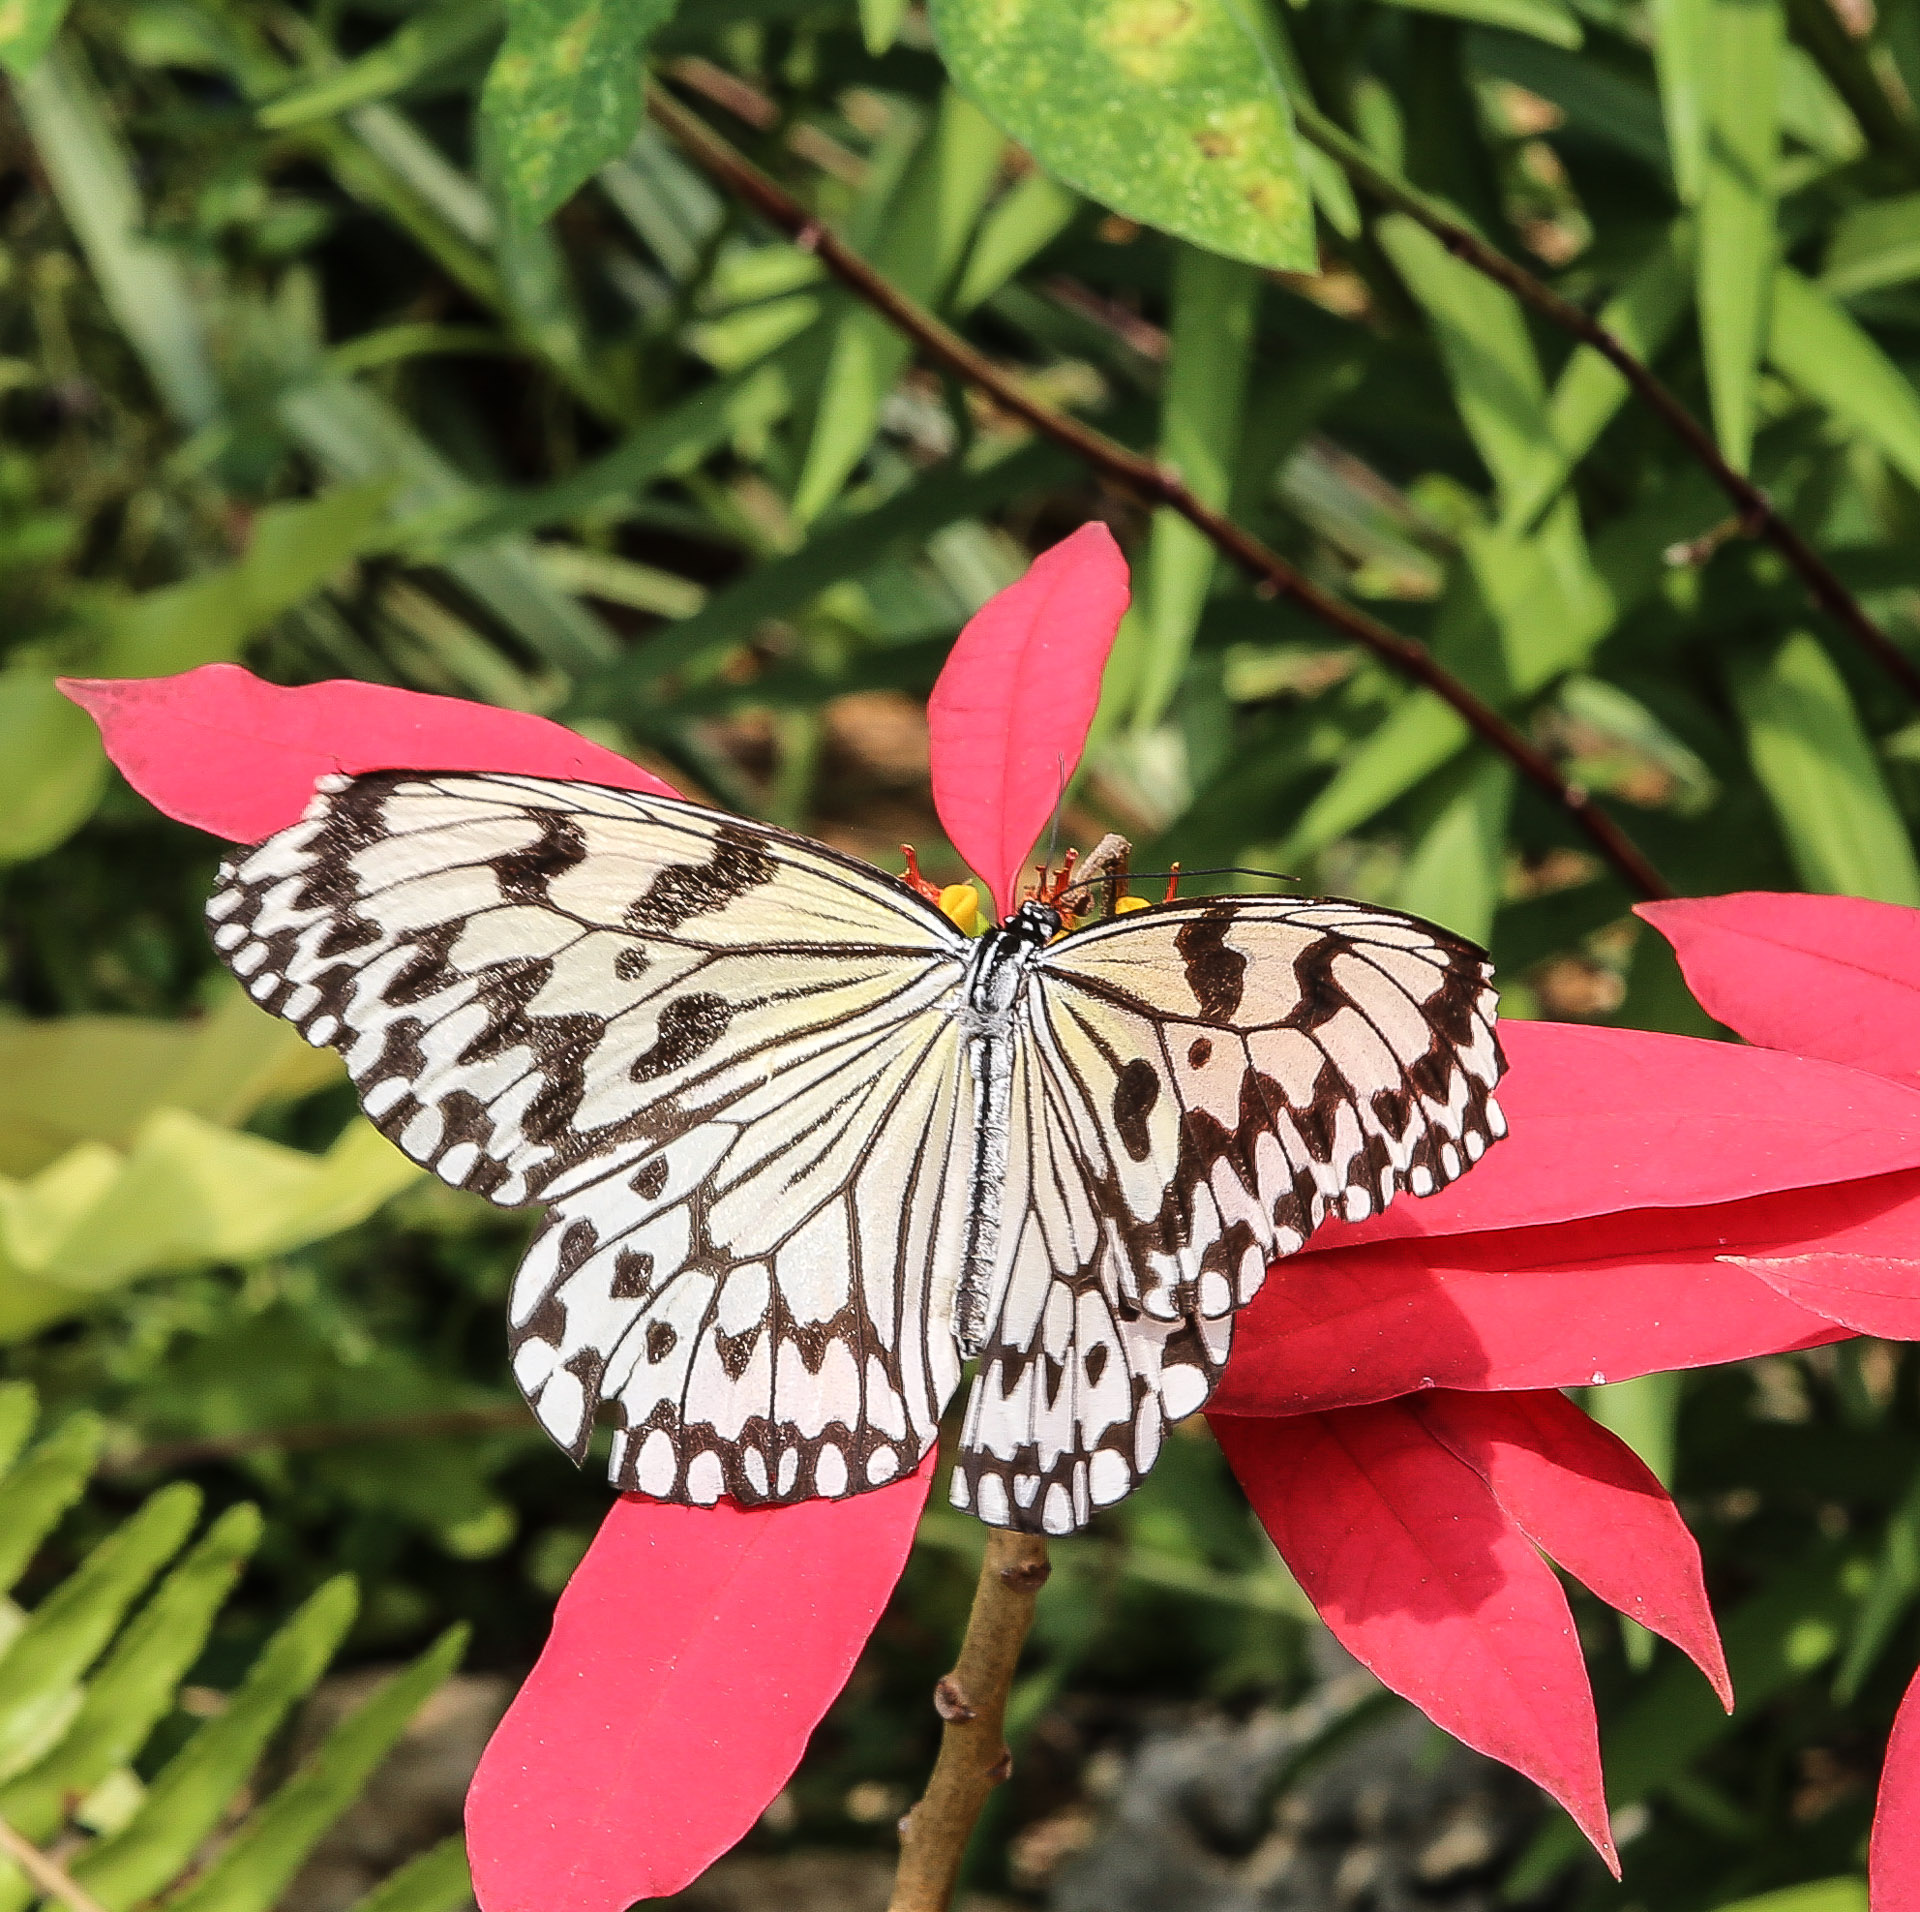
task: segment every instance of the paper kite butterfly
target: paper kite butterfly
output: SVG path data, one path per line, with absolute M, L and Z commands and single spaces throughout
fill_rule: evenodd
M 1251 896 L 1186 900 L 1110 916 L 1064 935 L 1061 909 L 1036 899 L 974 939 L 903 881 L 793 834 L 670 798 L 519 775 L 388 772 L 323 780 L 303 820 L 225 864 L 209 913 L 216 947 L 256 1000 L 343 1055 L 369 1117 L 408 1155 L 453 1185 L 547 1212 L 510 1293 L 513 1370 L 541 1424 L 578 1460 L 608 1408 L 615 1485 L 670 1501 L 760 1504 L 856 1494 L 912 1472 L 968 1359 L 978 1361 L 951 1498 L 992 1524 L 1063 1534 L 1130 1491 L 1153 1463 L 1168 1426 L 1202 1407 L 1226 1363 L 1234 1314 L 1327 1217 L 1363 1220 L 1404 1191 L 1426 1196 L 1461 1175 L 1503 1131 L 1491 972 L 1478 949 L 1423 921 L 1354 903 Z

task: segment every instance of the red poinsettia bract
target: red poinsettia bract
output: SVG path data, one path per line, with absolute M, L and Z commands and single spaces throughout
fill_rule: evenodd
M 1818 1343 L 1864 1326 L 1830 1300 L 1846 1283 L 1807 1274 L 1808 1254 L 1886 1252 L 1920 1202 L 1920 1088 L 1823 1059 L 1624 1031 L 1508 1025 L 1510 1138 L 1447 1193 L 1355 1226 L 1332 1224 L 1244 1312 L 1211 1421 L 1259 1516 L 1330 1626 L 1358 1657 L 1462 1739 L 1515 1765 L 1555 1795 L 1612 1863 L 1591 1698 L 1564 1594 L 1547 1558 L 1693 1656 L 1725 1700 L 1729 1689 L 1692 1542 L 1652 1474 L 1558 1389 Z M 469 1841 L 479 1899 L 489 1912 L 605 1912 L 680 1889 L 745 1832 L 789 1775 L 851 1668 L 901 1569 L 931 1480 L 932 1457 L 912 1478 L 848 1500 L 772 1510 L 682 1509 L 622 1495 L 561 1599 L 549 1644 L 488 1749 L 469 1799 Z M 233 841 L 253 841 L 295 820 L 322 773 L 390 768 L 522 771 L 662 791 L 648 772 L 546 720 L 382 687 L 338 682 L 285 691 L 221 664 L 168 680 L 73 684 L 128 778 L 162 810 Z M 1090 525 L 1049 552 L 967 626 L 930 703 L 934 788 L 943 823 L 1003 909 L 1078 760 L 1127 588 L 1124 563 L 1105 529 Z

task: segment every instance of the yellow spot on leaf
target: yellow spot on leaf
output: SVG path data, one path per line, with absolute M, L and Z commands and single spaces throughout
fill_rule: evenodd
M 1114 0 L 1097 30 L 1099 40 L 1114 59 L 1131 77 L 1162 84 L 1176 77 L 1183 64 L 1181 43 L 1191 38 L 1200 24 L 1199 10 L 1192 0 Z

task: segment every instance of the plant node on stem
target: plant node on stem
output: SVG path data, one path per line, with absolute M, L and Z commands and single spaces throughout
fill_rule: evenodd
M 940 1753 L 923 1797 L 901 1821 L 901 1856 L 888 1912 L 948 1912 L 969 1837 L 992 1790 L 1010 1776 L 1013 1761 L 1003 1738 L 1006 1703 L 1040 1589 L 1051 1571 L 1044 1537 L 991 1528 L 968 1623 L 956 1665 L 936 1685 L 933 1702 L 944 1723 Z

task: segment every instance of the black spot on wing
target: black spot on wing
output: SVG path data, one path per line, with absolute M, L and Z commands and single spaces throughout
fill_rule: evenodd
M 1158 1073 L 1149 1062 L 1137 1057 L 1123 1065 L 1119 1072 L 1113 1096 L 1112 1110 L 1116 1129 L 1130 1157 L 1136 1162 L 1145 1162 L 1150 1151 L 1148 1118 L 1156 1104 L 1160 1090 Z
M 1186 978 L 1203 1019 L 1220 1023 L 1230 1022 L 1238 1010 L 1243 996 L 1247 959 L 1242 953 L 1227 946 L 1225 938 L 1237 915 L 1232 906 L 1207 910 L 1182 926 L 1174 939 L 1184 964 Z
M 547 888 L 552 879 L 583 861 L 587 853 L 584 835 L 576 819 L 554 810 L 531 813 L 540 831 L 538 842 L 494 859 L 491 865 L 504 897 L 515 903 L 541 905 L 547 902 Z
M 719 911 L 746 892 L 773 881 L 778 867 L 757 836 L 728 824 L 716 831 L 712 852 L 704 862 L 668 865 L 653 878 L 646 890 L 627 907 L 626 923 L 638 933 L 670 934 L 692 916 Z
M 670 1075 L 705 1053 L 722 1039 L 732 1017 L 732 1006 L 724 999 L 709 992 L 696 992 L 670 1002 L 660 1016 L 658 1034 L 652 1047 L 635 1058 L 628 1072 L 636 1084 Z

